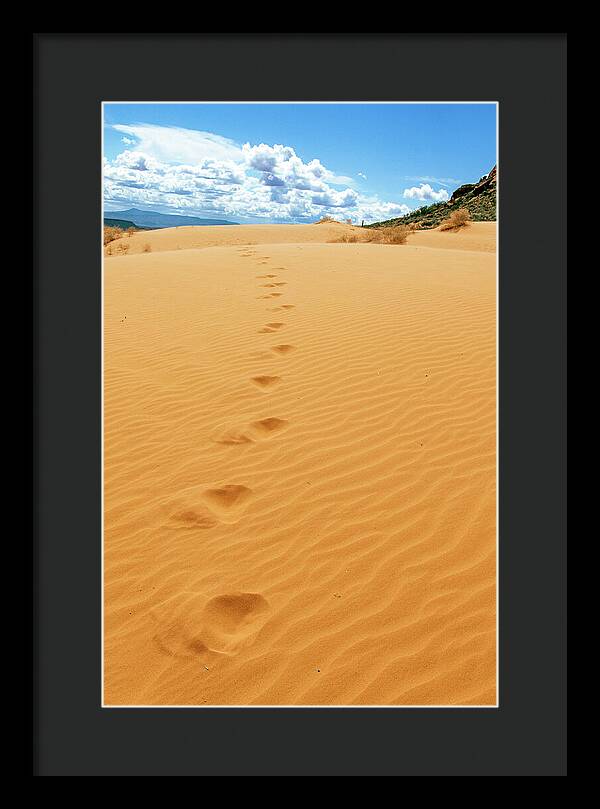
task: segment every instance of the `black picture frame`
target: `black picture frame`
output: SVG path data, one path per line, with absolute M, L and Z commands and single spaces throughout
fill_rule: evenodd
M 33 739 L 30 775 L 566 775 L 565 713 L 566 397 L 566 34 L 39 34 L 32 34 L 33 134 L 33 436 Z M 499 425 L 500 701 L 498 709 L 159 709 L 103 709 L 100 705 L 101 642 L 100 463 L 100 310 L 101 102 L 105 100 L 499 101 L 500 126 Z

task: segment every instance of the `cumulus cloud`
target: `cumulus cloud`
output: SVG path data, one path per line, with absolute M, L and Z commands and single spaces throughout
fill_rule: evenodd
M 264 173 L 262 179 L 263 184 L 268 186 L 275 187 L 283 187 L 286 185 L 285 181 L 281 178 L 273 174 L 269 173 Z
M 363 178 L 361 179 L 367 180 L 367 178 L 366 174 L 362 173 L 363 172 L 359 172 L 358 171 L 357 176 Z
M 424 183 L 419 186 L 415 186 L 405 189 L 403 193 L 404 198 L 422 201 L 429 201 L 436 202 L 447 201 L 449 198 L 448 192 L 443 188 L 436 192 L 428 183 Z
M 368 221 L 376 221 L 400 217 L 410 213 L 411 209 L 407 205 L 391 202 L 382 202 L 376 199 L 366 200 L 361 203 L 362 218 Z
M 116 167 L 122 167 L 126 169 L 133 169 L 139 171 L 146 171 L 159 168 L 159 164 L 155 159 L 141 152 L 128 150 L 123 152 L 117 156 L 114 162 Z
M 124 144 L 129 145 L 133 145 L 135 144 L 135 140 L 127 137 L 122 137 L 121 140 Z
M 352 208 L 356 207 L 358 200 L 358 194 L 350 188 L 343 191 L 337 191 L 333 189 L 329 189 L 322 193 L 316 194 L 311 197 L 313 204 L 330 208 Z
M 245 143 L 242 148 L 243 156 L 247 166 L 251 169 L 265 173 L 270 177 L 275 177 L 283 181 L 288 187 L 311 191 L 324 191 L 326 182 L 336 185 L 345 184 L 351 184 L 351 178 L 336 175 L 328 169 L 316 158 L 306 163 L 298 156 L 292 147 L 279 144 L 271 146 L 263 143 L 255 146 Z
M 243 147 L 243 153 L 249 167 L 264 172 L 273 172 L 278 165 L 285 163 L 296 154 L 292 148 L 279 145 L 270 146 L 263 144 L 252 146 L 247 142 Z
M 361 223 L 401 216 L 411 211 L 406 205 L 363 195 L 354 190 L 352 179 L 335 173 L 315 157 L 306 163 L 291 146 L 280 144 L 239 144 L 214 133 L 144 124 L 118 125 L 113 128 L 123 133 L 133 148 L 124 150 L 112 160 L 104 160 L 104 200 L 112 209 L 121 204 L 143 205 L 164 210 L 174 209 L 186 213 L 242 219 L 268 219 L 280 221 L 312 221 L 325 215 Z

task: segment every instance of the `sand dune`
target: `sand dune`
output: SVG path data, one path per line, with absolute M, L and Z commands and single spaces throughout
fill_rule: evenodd
M 317 225 L 262 225 L 183 227 L 146 231 L 138 231 L 113 242 L 105 250 L 105 254 L 116 256 L 124 245 L 128 256 L 145 252 L 158 252 L 222 246 L 238 246 L 245 249 L 240 254 L 248 253 L 255 247 L 261 245 L 299 243 L 325 243 L 334 242 L 345 234 L 351 234 L 360 239 L 368 234 L 368 230 L 337 223 L 324 223 Z M 477 222 L 458 232 L 444 232 L 437 230 L 416 231 L 409 236 L 410 244 L 448 249 L 495 252 L 496 246 L 496 223 Z M 262 256 L 257 263 L 259 269 L 265 269 L 264 278 L 274 277 L 267 268 L 268 260 Z
M 414 233 L 405 246 L 329 243 L 340 225 L 183 228 L 134 234 L 129 254 L 105 259 L 105 703 L 111 705 L 490 705 L 496 703 L 495 382 L 495 226 L 483 222 L 460 233 Z
M 317 225 L 259 225 L 219 226 L 190 226 L 149 231 L 139 231 L 112 243 L 112 250 L 117 254 L 119 244 L 126 244 L 129 254 L 141 253 L 149 247 L 152 252 L 182 250 L 220 246 L 239 246 L 249 249 L 241 252 L 249 252 L 254 246 L 263 245 L 304 242 L 319 243 L 332 241 L 344 233 L 357 229 L 338 223 L 324 223 Z M 266 267 L 268 263 L 266 257 L 258 257 L 257 267 Z
M 440 249 L 452 249 L 496 253 L 496 222 L 474 222 L 467 227 L 457 231 L 442 231 L 438 229 L 417 231 L 409 236 L 409 243 L 414 246 L 427 247 L 432 247 Z

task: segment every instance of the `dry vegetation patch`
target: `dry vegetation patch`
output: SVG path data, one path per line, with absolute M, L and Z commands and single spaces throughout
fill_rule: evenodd
M 439 226 L 439 230 L 444 231 L 453 230 L 457 230 L 468 225 L 470 221 L 470 213 L 466 208 L 462 208 L 455 211 Z
M 103 233 L 103 240 L 104 246 L 115 240 L 120 238 L 123 234 L 123 230 L 117 227 L 104 226 Z
M 385 228 L 369 229 L 356 228 L 356 232 L 343 234 L 332 241 L 336 243 L 356 243 L 360 242 L 369 243 L 392 244 L 405 244 L 408 236 L 412 232 L 413 228 L 405 225 L 400 225 Z
M 410 227 L 402 225 L 381 229 L 383 232 L 383 242 L 390 244 L 405 244 L 408 236 L 411 231 Z
M 104 234 L 104 245 L 106 249 L 105 251 L 107 256 L 120 255 L 118 254 L 124 255 L 128 253 L 130 246 L 128 243 L 121 238 L 124 234 L 124 230 L 116 229 L 118 231 L 117 235 L 113 235 L 107 239 L 107 233 Z M 112 228 L 105 228 L 105 230 L 112 230 Z

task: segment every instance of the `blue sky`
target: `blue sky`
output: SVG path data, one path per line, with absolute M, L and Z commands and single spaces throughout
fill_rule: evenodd
M 476 181 L 496 163 L 496 105 L 490 104 L 104 104 L 104 194 L 105 212 L 135 207 L 167 213 L 229 219 L 240 222 L 307 222 L 328 215 L 341 219 L 373 221 L 398 216 L 426 204 L 447 199 L 458 185 Z

